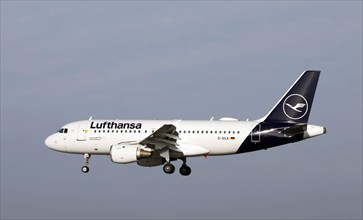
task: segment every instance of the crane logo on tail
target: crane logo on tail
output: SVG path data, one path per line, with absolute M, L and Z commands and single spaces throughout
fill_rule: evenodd
M 298 94 L 290 94 L 284 101 L 283 106 L 283 110 L 286 116 L 291 119 L 296 120 L 297 120 L 305 116 L 305 115 L 308 111 L 308 103 L 306 99 L 302 95 Z
M 302 112 L 303 111 L 297 109 L 302 108 L 307 104 L 302 103 L 298 103 L 294 106 L 289 105 L 291 104 L 286 103 L 284 104 L 290 107 L 290 108 L 298 112 Z

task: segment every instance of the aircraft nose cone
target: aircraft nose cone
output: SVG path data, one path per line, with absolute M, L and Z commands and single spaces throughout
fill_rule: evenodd
M 46 138 L 45 140 L 45 144 L 49 149 L 51 144 L 51 140 L 50 136 Z
M 58 150 L 57 147 L 57 141 L 55 137 L 54 138 L 54 134 L 52 135 L 51 135 L 45 139 L 45 145 L 49 148 L 54 150 Z

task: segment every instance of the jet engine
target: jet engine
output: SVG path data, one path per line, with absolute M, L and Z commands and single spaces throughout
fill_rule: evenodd
M 111 161 L 115 163 L 119 163 L 123 164 L 135 162 L 139 160 L 140 159 L 148 158 L 152 156 L 152 152 L 140 148 L 140 145 L 119 144 L 117 145 L 112 145 L 110 149 L 110 155 Z

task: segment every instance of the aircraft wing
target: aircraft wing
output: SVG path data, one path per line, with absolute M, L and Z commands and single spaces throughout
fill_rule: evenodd
M 140 144 L 147 146 L 147 147 L 152 149 L 159 150 L 164 148 L 167 147 L 173 150 L 178 150 L 177 146 L 179 146 L 179 145 L 176 140 L 180 140 L 179 135 L 177 131 L 175 126 L 171 124 L 165 124 L 153 133 L 141 141 Z
M 177 142 L 179 139 L 180 141 L 179 134 L 176 130 L 176 126 L 171 124 L 165 124 L 153 133 L 140 142 L 138 143 L 148 147 L 149 148 L 160 151 L 160 156 L 165 158 L 169 158 L 169 150 L 177 154 L 185 156 L 193 156 L 206 155 L 210 151 L 200 146 L 188 144 L 183 144 L 179 145 Z

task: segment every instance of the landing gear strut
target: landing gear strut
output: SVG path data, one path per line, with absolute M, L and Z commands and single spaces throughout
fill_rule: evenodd
M 85 153 L 84 156 L 84 165 L 81 169 L 82 172 L 84 173 L 88 173 L 89 171 L 89 166 L 88 168 L 89 160 L 91 156 L 90 154 Z

